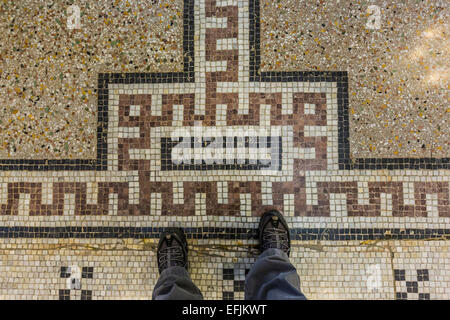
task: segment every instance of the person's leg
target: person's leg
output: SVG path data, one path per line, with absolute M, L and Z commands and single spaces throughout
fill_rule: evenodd
M 272 210 L 265 213 L 262 217 L 258 228 L 259 232 L 260 249 L 261 253 L 254 265 L 251 269 L 246 278 L 245 289 L 245 299 L 250 300 L 285 300 L 290 299 L 307 300 L 300 288 L 300 280 L 295 267 L 289 262 L 290 246 L 290 236 L 288 226 L 281 213 L 275 210 Z
M 300 279 L 294 266 L 290 263 L 289 258 L 283 250 L 275 248 L 271 248 L 264 251 L 258 258 L 246 277 L 245 290 L 245 300 L 286 300 L 290 299 L 301 300 L 307 300 L 300 288 Z
M 192 281 L 185 267 L 174 266 L 166 269 L 162 272 L 154 288 L 152 296 L 153 300 L 202 300 L 203 298 L 201 291 L 198 288 Z
M 165 232 L 161 235 L 157 251 L 158 267 L 160 276 L 153 290 L 152 297 L 155 300 L 199 300 L 203 299 L 202 294 L 198 288 L 192 281 L 187 271 L 188 265 L 187 254 L 188 248 L 186 238 L 182 229 L 176 228 L 167 228 Z

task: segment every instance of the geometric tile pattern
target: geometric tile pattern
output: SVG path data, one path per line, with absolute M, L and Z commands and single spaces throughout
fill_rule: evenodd
M 29 215 L 33 216 L 46 215 L 60 216 L 68 213 L 74 215 L 108 215 L 112 195 L 117 208 L 116 214 L 125 215 L 145 215 L 152 214 L 151 205 L 151 197 L 144 197 L 144 194 L 156 194 L 162 199 L 160 208 L 153 207 L 155 214 L 162 211 L 171 214 L 182 211 L 184 215 L 195 215 L 195 193 L 205 193 L 209 200 L 206 205 L 206 215 L 226 215 L 235 216 L 241 214 L 242 193 L 250 194 L 252 212 L 260 213 L 267 202 L 258 196 L 263 192 L 260 182 L 225 182 L 228 191 L 226 201 L 219 204 L 218 182 L 184 182 L 180 184 L 181 201 L 175 202 L 173 182 L 150 182 L 149 172 L 140 172 L 139 183 L 96 183 L 95 190 L 87 183 L 53 183 L 43 192 L 42 183 L 33 183 L 19 182 L 5 184 L 5 203 L 1 204 L 0 211 L 1 215 Z M 271 182 L 271 204 L 282 209 L 286 203 L 283 194 L 294 194 L 295 215 L 330 217 L 338 211 L 345 211 L 348 216 L 437 217 L 450 217 L 449 194 L 449 182 L 361 182 L 357 181 L 339 182 L 324 181 L 310 182 L 308 188 L 305 177 L 297 176 L 294 165 L 293 182 Z M 412 187 L 405 193 L 405 185 Z M 336 204 L 341 204 L 340 210 L 336 210 Z M 134 199 L 132 192 L 139 192 Z M 49 200 L 43 200 L 44 195 Z M 95 202 L 89 199 L 95 197 Z M 67 212 L 69 206 L 71 211 Z
M 305 296 L 314 299 L 431 299 L 450 298 L 449 258 L 446 240 L 450 238 L 449 172 L 448 159 L 409 159 L 392 161 L 388 159 L 350 159 L 348 140 L 348 78 L 346 72 L 261 72 L 259 47 L 259 0 L 186 0 L 184 7 L 184 71 L 179 73 L 100 74 L 98 78 L 98 97 L 97 160 L 0 160 L 0 298 L 21 299 L 46 298 L 59 299 L 148 299 L 158 278 L 155 251 L 157 240 L 165 226 L 183 226 L 189 240 L 192 277 L 207 299 L 242 299 L 245 274 L 255 260 L 256 229 L 261 212 L 272 207 L 283 211 L 289 224 L 293 241 L 291 261 L 297 268 Z
M 92 290 L 82 290 L 82 279 L 93 279 L 93 267 L 83 267 L 81 271 L 77 264 L 69 267 L 61 267 L 60 277 L 66 280 L 66 289 L 59 289 L 59 300 L 92 300 Z
M 396 294 L 396 300 L 430 300 L 430 293 L 426 292 L 428 288 L 424 283 L 429 281 L 428 269 L 420 269 L 416 270 L 416 274 L 411 281 L 406 281 L 406 270 L 394 270 L 397 291 Z
M 348 80 L 345 72 L 260 72 L 259 33 L 259 1 L 196 1 L 185 1 L 183 46 L 186 53 L 184 71 L 179 73 L 100 74 L 98 96 L 98 137 L 100 153 L 95 163 L 48 161 L 33 163 L 1 163 L 2 172 L 15 172 L 14 176 L 2 175 L 0 183 L 0 215 L 3 225 L 26 228 L 30 225 L 40 227 L 66 226 L 81 227 L 78 217 L 84 217 L 96 228 L 106 225 L 95 216 L 108 216 L 108 226 L 127 224 L 142 227 L 183 221 L 180 216 L 193 217 L 197 224 L 226 216 L 242 227 L 248 227 L 264 209 L 276 207 L 307 229 L 325 226 L 334 229 L 343 226 L 351 231 L 378 228 L 408 229 L 417 229 L 419 234 L 448 234 L 449 198 L 449 175 L 444 165 L 407 167 L 395 164 L 380 167 L 376 164 L 361 167 L 350 165 L 342 159 L 348 150 L 348 138 L 344 128 L 348 123 Z M 178 150 L 182 130 L 192 133 L 192 141 Z M 183 164 L 178 164 L 175 150 L 190 154 Z M 279 156 L 269 157 L 269 166 L 263 164 L 265 153 L 274 153 Z M 4 229 L 7 236 L 16 234 L 14 230 Z M 24 217 L 33 217 L 23 226 Z M 392 229 L 391 233 L 405 234 Z
M 450 277 L 448 265 L 450 261 L 450 252 L 448 246 L 445 241 L 433 241 L 429 242 L 413 241 L 407 241 L 408 244 L 397 242 L 398 247 L 394 250 L 394 257 L 392 262 L 392 266 L 395 279 L 395 290 L 396 294 L 395 299 L 422 300 L 429 299 L 433 300 L 440 299 L 450 299 L 450 288 L 447 282 Z
M 0 239 L 0 299 L 150 299 L 155 284 L 159 276 L 157 267 L 156 250 L 158 239 L 51 239 L 22 239 Z M 302 291 L 308 299 L 395 299 L 399 297 L 412 299 L 450 299 L 450 275 L 448 267 L 450 258 L 447 241 L 403 241 L 398 240 L 362 241 L 333 241 L 323 240 L 303 241 L 293 240 L 290 258 L 300 277 Z M 257 256 L 255 240 L 202 239 L 189 239 L 190 276 L 203 293 L 205 299 L 244 299 L 243 282 L 248 271 L 253 265 Z M 37 246 L 41 250 L 29 250 Z M 19 272 L 25 276 L 18 277 Z

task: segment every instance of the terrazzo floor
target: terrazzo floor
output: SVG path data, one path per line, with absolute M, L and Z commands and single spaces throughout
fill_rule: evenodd
M 2 1 L 0 5 L 0 299 L 149 299 L 157 279 L 156 244 L 164 226 L 184 227 L 190 246 L 191 275 L 207 299 L 243 299 L 244 277 L 257 256 L 256 230 L 261 213 L 273 207 L 283 212 L 290 226 L 293 241 L 291 259 L 300 276 L 302 289 L 308 299 L 396 299 L 419 300 L 450 299 L 450 214 L 449 197 L 450 111 L 448 103 L 449 37 L 449 9 L 446 1 L 292 1 L 227 0 L 109 1 Z

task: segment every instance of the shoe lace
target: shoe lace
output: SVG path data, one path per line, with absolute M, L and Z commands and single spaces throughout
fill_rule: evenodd
M 184 258 L 183 253 L 180 247 L 174 246 L 170 247 L 167 247 L 160 250 L 160 252 L 159 263 L 164 267 L 180 265 L 180 266 L 184 266 Z
M 286 252 L 290 249 L 288 243 L 288 235 L 286 230 L 284 229 L 274 227 L 272 228 L 266 228 L 263 235 L 264 247 L 264 249 L 271 248 L 276 248 L 281 249 Z

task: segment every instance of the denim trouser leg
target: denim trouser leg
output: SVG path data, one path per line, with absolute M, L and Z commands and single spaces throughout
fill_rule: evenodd
M 307 300 L 300 289 L 300 280 L 295 268 L 290 262 L 286 253 L 279 249 L 267 249 L 260 255 L 252 268 L 246 277 L 245 290 L 245 300 L 285 300 L 290 299 Z M 202 293 L 192 281 L 186 269 L 182 267 L 169 267 L 161 273 L 153 291 L 153 299 L 158 300 L 199 300 L 203 299 Z
M 300 289 L 300 279 L 294 266 L 290 263 L 289 258 L 285 252 L 279 249 L 267 249 L 260 255 L 246 277 L 245 288 L 245 300 L 286 300 L 290 299 L 297 300 L 307 300 Z
M 203 298 L 202 294 L 196 285 L 192 281 L 186 269 L 182 267 L 169 267 L 162 272 L 154 288 L 152 296 L 153 300 L 202 300 Z

